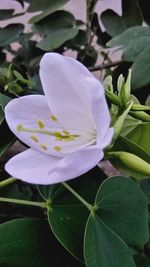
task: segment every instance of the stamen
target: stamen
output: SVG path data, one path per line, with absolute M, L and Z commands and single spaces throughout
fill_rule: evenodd
M 43 129 L 45 126 L 42 120 L 39 120 L 37 121 L 39 128 Z
M 69 135 L 70 134 L 69 131 L 65 130 L 63 130 L 63 132 L 65 135 Z
M 54 121 L 58 121 L 57 117 L 56 117 L 53 115 L 51 115 L 51 119 Z
M 40 144 L 40 147 L 45 150 L 47 150 L 48 149 L 46 145 L 44 144 Z
M 18 124 L 17 129 L 17 131 L 23 131 L 23 125 L 22 124 Z
M 31 135 L 30 138 L 34 141 L 38 143 L 38 141 L 39 141 L 37 137 L 33 135 Z
M 59 152 L 63 149 L 59 146 L 55 146 L 53 149 Z
M 52 132 L 42 129 L 26 128 L 24 128 L 22 124 L 20 124 L 17 126 L 17 130 L 20 131 L 32 133 L 38 133 L 47 135 L 52 136 L 56 138 L 56 140 L 65 141 L 69 141 L 73 140 L 78 137 L 79 137 L 79 135 L 67 134 L 69 135 L 63 134 L 60 132 Z

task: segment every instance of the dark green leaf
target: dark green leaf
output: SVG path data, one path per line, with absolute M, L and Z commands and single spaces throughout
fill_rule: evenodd
M 41 33 L 44 37 L 44 38 L 37 46 L 42 49 L 46 51 L 52 50 L 57 48 L 70 39 L 71 39 L 77 35 L 78 31 L 76 27 L 75 26 L 75 19 L 71 13 L 64 11 L 58 11 L 53 14 L 40 21 L 40 23 L 35 24 L 33 28 L 36 32 Z
M 86 266 L 89 267 L 101 267 L 99 266 L 106 267 L 110 266 L 113 267 L 135 267 L 135 265 L 133 261 L 131 252 L 124 242 L 105 224 L 103 222 L 99 217 L 99 216 L 94 215 L 89 218 L 88 223 L 86 228 L 85 243 L 85 256 Z
M 32 23 L 33 24 L 38 22 L 44 18 L 58 10 L 58 9 L 69 1 L 70 0 L 47 0 L 43 1 L 39 0 L 35 2 L 34 0 L 30 1 L 29 0 L 30 5 L 28 11 L 31 12 L 38 11 L 42 10 L 43 12 L 40 14 L 35 16 L 30 19 L 30 23 Z
M 101 16 L 102 23 L 103 23 L 108 34 L 109 34 L 114 37 L 115 36 L 121 33 L 126 30 L 126 29 L 137 25 L 141 25 L 142 23 L 142 18 L 140 10 L 136 0 L 131 0 L 133 1 L 127 0 L 122 0 L 122 15 L 121 17 L 116 13 L 112 10 L 109 9 L 103 12 Z
M 16 41 L 19 36 L 23 31 L 24 27 L 23 24 L 10 24 L 4 28 L 0 28 L 0 47 L 8 46 L 9 45 L 13 42 Z
M 110 40 L 107 44 L 108 46 L 112 47 L 116 46 L 120 46 L 124 47 L 128 45 L 129 43 L 130 42 L 136 39 L 137 39 L 138 42 L 138 38 L 145 37 L 147 36 L 148 38 L 150 35 L 150 27 L 138 26 L 134 26 L 136 27 L 132 27 L 128 29 L 122 33 L 115 37 Z
M 4 109 L 7 104 L 11 99 L 11 98 L 5 95 L 0 93 L 0 106 L 1 104 L 3 111 Z
M 12 18 L 12 16 L 15 10 L 13 9 L 1 9 L 0 12 L 0 20 L 5 20 L 11 18 Z
M 145 105 L 150 106 L 150 94 L 149 94 L 146 100 Z
M 122 18 L 123 22 L 126 26 L 126 28 L 130 28 L 130 27 L 138 25 L 142 25 L 143 20 L 141 10 L 140 11 L 138 0 L 122 0 L 122 14 L 123 12 Z
M 115 36 L 121 33 L 125 30 L 126 30 L 126 28 L 122 21 L 121 22 L 121 18 L 117 13 L 110 9 L 107 10 L 103 12 L 102 11 L 101 18 L 102 22 L 106 30 L 109 35 L 114 37 Z
M 2 156 L 9 147 L 13 144 L 16 139 L 12 133 L 8 128 L 8 127 L 5 122 L 4 120 L 3 122 L 0 126 L 0 136 L 4 138 L 0 138 L 0 156 Z
M 135 260 L 136 264 L 137 267 L 149 267 L 150 265 L 150 259 L 147 257 L 142 256 L 144 257 L 141 256 L 135 256 Z
M 40 187 L 40 191 L 44 199 L 48 200 L 52 203 L 51 208 L 48 212 L 48 217 L 51 228 L 54 233 L 58 239 L 69 252 L 76 257 L 83 260 L 83 241 L 84 231 L 87 219 L 89 215 L 89 212 L 85 206 L 80 202 L 68 191 L 61 185 L 56 185 L 54 186 L 48 186 Z M 102 173 L 98 167 L 92 170 L 86 174 L 77 179 L 76 179 L 68 184 L 81 195 L 85 199 L 90 203 L 93 203 L 95 198 L 96 193 L 101 182 L 101 179 L 106 176 Z
M 3 121 L 4 119 L 4 112 L 2 106 L 0 104 L 0 126 Z
M 141 246 L 147 242 L 149 237 L 148 228 L 148 206 L 147 199 L 138 185 L 127 177 L 115 176 L 104 181 L 101 185 L 97 194 L 95 202 L 95 210 L 91 214 L 88 221 L 85 234 L 85 256 L 87 267 L 97 267 L 101 266 L 106 267 L 110 266 L 113 267 L 135 267 L 131 252 L 127 244 Z
M 136 58 L 132 67 L 133 68 L 132 77 L 132 83 L 133 89 L 137 89 L 146 85 L 150 84 L 150 77 L 149 73 L 150 65 L 150 45 L 148 45 Z
M 126 137 L 143 148 L 143 149 L 149 153 L 150 151 L 150 141 L 149 143 L 150 137 L 150 123 L 148 122 L 144 122 L 140 124 L 135 128 L 131 131 L 130 132 Z
M 59 47 L 64 43 L 69 40 L 73 38 L 77 35 L 78 31 L 77 28 L 67 28 L 65 29 L 60 29 L 57 31 L 50 34 L 46 37 L 39 43 L 37 45 L 38 48 L 40 48 L 45 51 L 49 51 L 55 49 Z
M 77 262 L 66 253 L 64 249 L 60 246 L 57 241 L 53 236 L 48 225 L 47 221 L 42 220 L 38 219 L 17 219 L 1 224 L 0 227 L 0 266 L 3 267 L 46 267 L 50 266 L 57 267 L 62 267 L 60 266 L 66 267 L 70 266 L 77 267 L 77 266 L 81 267 L 82 265 Z
M 137 39 L 133 40 L 130 42 L 129 43 L 126 47 L 123 53 L 123 59 L 127 61 L 132 61 L 136 60 L 137 56 L 150 44 L 150 36 L 145 36 L 147 37 L 142 37 L 138 38 L 138 41 Z

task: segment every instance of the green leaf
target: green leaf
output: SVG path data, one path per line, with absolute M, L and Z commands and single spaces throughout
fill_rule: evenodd
M 65 267 L 72 266 L 76 267 L 78 263 L 66 253 L 64 249 L 60 246 L 57 241 L 53 236 L 51 232 L 47 221 L 39 219 L 17 219 L 1 224 L 0 227 L 0 266 L 11 267 L 46 267 L 50 266 L 61 267 L 61 266 Z
M 0 225 L 0 265 L 10 267 L 14 266 L 17 267 L 23 266 L 21 267 L 26 267 L 27 265 L 31 267 L 35 266 L 36 267 L 47 267 L 51 259 L 50 255 L 51 253 L 51 244 L 47 234 L 47 225 L 45 221 L 33 219 L 17 219 L 19 220 L 14 220 Z
M 132 61 L 136 60 L 137 56 L 150 44 L 150 36 L 145 36 L 147 37 L 143 36 L 145 37 L 141 37 L 137 39 L 130 41 L 128 45 L 126 46 L 124 51 L 123 54 L 123 59 L 127 61 Z
M 141 147 L 129 139 L 123 136 L 119 136 L 114 146 L 113 147 L 113 151 L 122 151 L 130 153 L 135 155 L 147 162 L 150 163 L 150 155 Z M 147 178 L 147 176 L 143 175 L 140 173 L 130 169 L 123 164 L 119 163 L 121 162 L 114 158 L 110 160 L 112 161 L 111 162 L 119 171 L 120 169 L 120 172 L 132 177 L 133 177 L 136 179 L 141 180 Z
M 150 106 L 150 94 L 149 94 L 146 100 L 145 105 Z
M 11 99 L 11 98 L 5 95 L 0 93 L 0 104 L 3 110 L 4 110 L 4 109 L 7 104 Z
M 150 84 L 150 78 L 149 74 L 150 64 L 150 45 L 147 46 L 136 58 L 132 66 L 133 71 L 132 74 L 132 86 L 134 90 L 144 86 Z
M 121 18 L 117 13 L 110 9 L 105 10 L 107 11 L 102 12 L 101 17 L 102 22 L 105 28 L 107 33 L 111 36 L 113 37 L 121 33 L 125 30 L 126 30 L 126 28 L 124 24 L 122 23 Z
M 39 22 L 41 20 L 51 14 L 58 10 L 61 7 L 69 1 L 70 0 L 47 0 L 43 1 L 39 0 L 35 2 L 34 0 L 30 1 L 29 0 L 30 5 L 28 11 L 31 12 L 38 11 L 42 10 L 43 12 L 42 13 L 31 18 L 29 22 L 32 24 Z
M 149 140 L 150 134 L 149 136 L 150 130 L 150 123 L 148 122 L 144 122 L 142 123 L 137 125 L 137 127 L 136 127 L 131 131 L 130 132 L 130 133 L 126 135 L 126 137 L 143 148 L 143 149 L 149 153 L 150 151 L 150 144 Z
M 0 106 L 0 126 L 3 121 L 4 119 L 4 112 L 1 105 Z
M 142 256 L 144 257 L 141 256 L 135 256 L 135 260 L 136 264 L 137 267 L 149 267 L 150 265 L 150 259 L 147 257 Z
M 107 44 L 107 46 L 113 47 L 116 46 L 120 46 L 124 47 L 128 45 L 129 43 L 130 42 L 136 39 L 137 39 L 138 42 L 138 38 L 145 37 L 147 36 L 148 38 L 150 35 L 150 27 L 140 26 L 134 26 L 136 27 L 132 27 L 128 29 L 122 33 L 111 39 Z
M 150 155 L 141 147 L 132 141 L 132 140 L 120 135 L 117 140 L 113 148 L 113 151 L 123 151 L 131 153 L 136 155 L 144 160 L 149 163 L 150 163 Z
M 41 50 L 47 51 L 55 49 L 59 47 L 64 43 L 69 40 L 73 38 L 77 35 L 78 31 L 77 28 L 68 28 L 64 29 L 60 29 L 56 32 L 54 32 L 50 34 L 46 37 L 39 43 L 38 42 L 37 47 L 43 49 Z
M 109 9 L 103 12 L 101 16 L 102 23 L 103 23 L 106 30 L 108 34 L 114 37 L 115 36 L 126 30 L 128 28 L 132 27 L 136 25 L 141 25 L 142 23 L 142 17 L 137 0 L 131 0 L 133 1 L 127 0 L 122 0 L 122 16 L 120 16 L 115 12 L 114 11 Z
M 4 47 L 9 45 L 13 42 L 17 40 L 20 34 L 23 32 L 24 26 L 23 24 L 10 24 L 4 28 L 0 28 L 0 47 Z
M 134 245 L 141 246 L 145 244 L 149 238 L 148 227 L 148 209 L 147 200 L 142 191 L 136 183 L 126 177 L 114 176 L 104 181 L 100 187 L 95 200 L 95 209 L 90 216 L 86 227 L 85 238 L 85 258 L 87 267 L 97 267 L 101 266 L 106 267 L 110 266 L 113 267 L 135 267 L 131 251 L 127 245 Z
M 78 30 L 75 26 L 75 19 L 71 13 L 64 11 L 58 11 L 51 15 L 50 15 L 33 26 L 33 28 L 36 32 L 41 33 L 44 37 L 44 39 L 36 46 L 46 51 L 52 50 L 57 48 L 70 39 L 71 39 L 77 35 L 78 31 Z
M 53 232 L 62 245 L 73 255 L 77 258 L 83 260 L 83 239 L 86 222 L 89 215 L 88 209 L 80 202 L 68 191 L 61 185 L 57 185 L 53 186 L 48 186 L 40 187 L 40 191 L 43 197 L 52 204 L 50 209 L 48 212 L 48 217 L 49 223 Z M 101 182 L 101 178 L 106 176 L 101 172 L 98 167 L 92 170 L 85 175 L 81 176 L 78 180 L 77 177 L 75 180 L 68 183 L 72 188 L 76 191 L 85 199 L 90 203 L 94 203 L 95 196 Z
M 9 129 L 5 122 L 4 120 L 0 126 L 0 135 L 4 138 L 0 138 L 0 156 L 2 156 L 9 147 L 14 143 L 16 139 L 15 137 Z
M 4 20 L 12 18 L 12 16 L 15 10 L 13 9 L 1 9 L 0 12 L 0 20 Z

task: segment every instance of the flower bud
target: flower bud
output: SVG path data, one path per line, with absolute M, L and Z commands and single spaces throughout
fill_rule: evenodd
M 116 152 L 110 152 L 107 154 L 111 157 L 109 158 L 115 159 L 119 162 L 118 163 L 122 164 L 130 170 L 146 176 L 150 176 L 150 164 L 134 154 L 122 151 L 118 151 Z

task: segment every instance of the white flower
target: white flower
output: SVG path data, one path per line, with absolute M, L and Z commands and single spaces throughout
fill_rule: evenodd
M 111 141 L 113 133 L 113 129 L 109 128 L 110 122 L 110 116 L 105 97 L 103 88 L 100 82 L 80 63 L 73 58 L 54 53 L 46 53 L 43 57 L 40 64 L 40 76 L 44 91 L 45 96 L 39 95 L 30 95 L 21 97 L 10 101 L 6 107 L 5 112 L 7 123 L 14 134 L 23 142 L 31 148 L 10 159 L 6 165 L 6 169 L 8 173 L 17 178 L 30 183 L 43 184 L 50 184 L 62 182 L 76 177 L 86 172 L 95 166 L 103 157 L 103 150 Z

